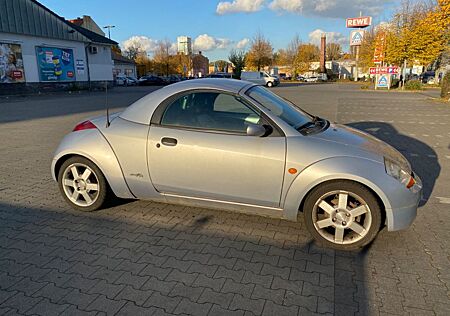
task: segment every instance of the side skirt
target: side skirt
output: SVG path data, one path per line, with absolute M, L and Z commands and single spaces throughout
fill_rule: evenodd
M 280 219 L 285 219 L 283 209 L 279 208 L 266 207 L 249 204 L 233 202 L 218 200 L 194 197 L 184 196 L 174 194 L 166 193 L 162 193 L 168 204 L 175 204 L 188 206 L 205 208 L 231 211 L 248 214 L 261 216 Z

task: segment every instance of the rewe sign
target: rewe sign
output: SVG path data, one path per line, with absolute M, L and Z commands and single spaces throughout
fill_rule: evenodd
M 372 22 L 372 17 L 366 16 L 365 17 L 351 18 L 347 18 L 346 21 L 346 27 L 349 28 L 362 28 L 370 26 Z

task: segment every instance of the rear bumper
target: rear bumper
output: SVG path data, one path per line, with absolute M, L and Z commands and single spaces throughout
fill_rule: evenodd
M 388 231 L 396 231 L 406 229 L 412 224 L 417 215 L 418 206 L 422 197 L 422 184 L 420 178 L 415 177 L 417 183 L 411 188 L 408 200 L 409 204 L 405 206 L 400 207 L 390 210 L 390 212 L 386 212 L 388 217 L 387 219 L 388 225 Z

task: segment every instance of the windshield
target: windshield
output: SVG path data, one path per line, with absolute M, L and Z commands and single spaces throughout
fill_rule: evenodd
M 290 125 L 295 128 L 313 121 L 313 117 L 299 109 L 295 105 L 273 93 L 261 86 L 254 86 L 246 92 L 246 94 L 277 116 Z

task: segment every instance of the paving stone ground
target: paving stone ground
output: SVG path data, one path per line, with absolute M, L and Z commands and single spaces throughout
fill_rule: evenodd
M 103 113 L 104 96 L 100 93 L 0 99 L 0 315 L 361 315 L 450 315 L 450 263 L 449 259 L 450 239 L 450 105 L 431 100 L 424 94 L 372 92 L 360 90 L 356 85 L 328 84 L 312 85 L 283 85 L 273 91 L 292 100 L 309 111 L 329 119 L 364 130 L 395 146 L 412 162 L 414 168 L 424 181 L 425 191 L 417 219 L 410 229 L 394 233 L 383 230 L 373 244 L 363 251 L 344 253 L 318 247 L 311 239 L 302 221 L 297 223 L 220 211 L 168 205 L 145 201 L 128 201 L 94 213 L 78 213 L 66 205 L 50 175 L 50 165 L 52 154 L 63 135 L 82 119 Z M 113 89 L 109 98 L 113 108 L 122 108 L 148 92 L 148 88 Z

